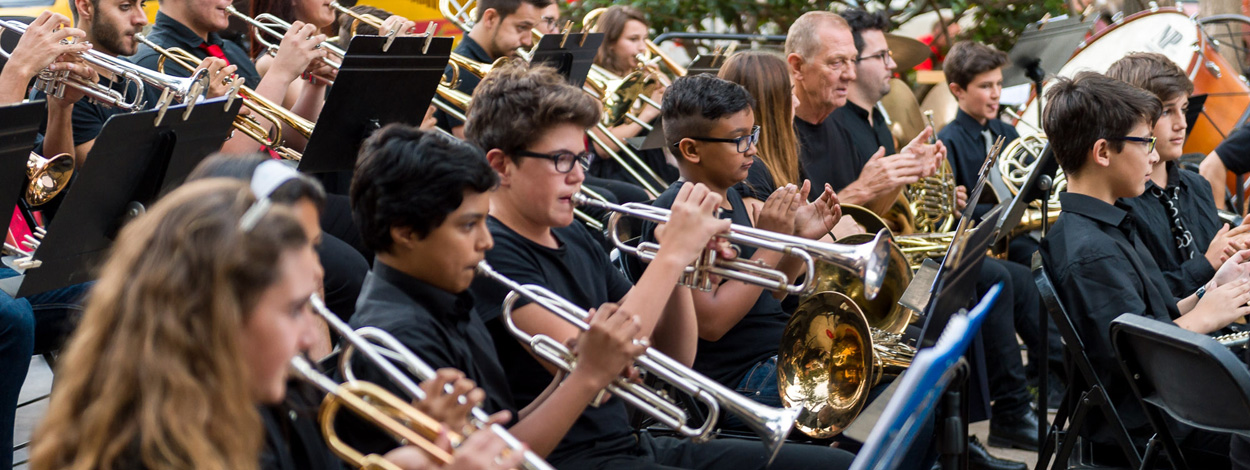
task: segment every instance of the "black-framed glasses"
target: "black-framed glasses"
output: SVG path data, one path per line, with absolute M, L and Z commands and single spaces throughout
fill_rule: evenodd
M 539 24 L 545 27 L 549 31 L 553 31 L 559 18 L 550 16 L 545 16 L 540 18 Z
M 1108 140 L 1113 140 L 1134 142 L 1146 144 L 1146 153 L 1151 153 L 1155 150 L 1156 137 L 1140 137 L 1127 136 L 1121 137 L 1108 138 Z
M 579 163 L 585 167 L 588 163 L 590 151 L 583 151 L 579 153 L 575 153 L 570 151 L 560 151 L 549 154 L 538 153 L 524 150 L 520 150 L 516 152 L 516 156 L 538 158 L 549 160 L 554 162 L 556 170 L 561 173 L 568 173 L 572 171 L 575 163 Z
M 860 63 L 872 59 L 881 59 L 883 63 L 887 63 L 887 56 L 892 60 L 893 56 L 891 50 L 888 49 L 879 53 L 867 56 L 861 57 L 856 60 L 856 63 Z
M 754 126 L 751 133 L 735 138 L 691 137 L 687 137 L 693 140 L 700 141 L 711 142 L 734 143 L 738 153 L 746 153 L 758 142 L 760 133 L 760 126 Z M 673 147 L 679 146 L 680 142 L 676 142 Z

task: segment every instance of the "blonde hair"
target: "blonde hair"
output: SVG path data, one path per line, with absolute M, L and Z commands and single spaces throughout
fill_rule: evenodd
M 799 183 L 799 162 L 798 141 L 793 125 L 793 97 L 788 65 L 785 60 L 772 53 L 760 51 L 746 51 L 734 55 L 720 68 L 719 77 L 743 86 L 755 99 L 753 110 L 756 123 L 761 127 L 758 145 L 758 156 L 770 172 L 776 187 Z
M 263 292 L 279 278 L 278 261 L 284 251 L 303 247 L 308 240 L 288 208 L 273 205 L 251 231 L 241 231 L 238 221 L 254 200 L 246 182 L 219 178 L 191 182 L 171 193 L 123 229 L 85 305 L 85 313 L 59 364 L 48 413 L 34 435 L 30 466 L 34 470 L 141 468 L 152 470 L 173 469 L 256 470 L 264 434 L 238 336 Z

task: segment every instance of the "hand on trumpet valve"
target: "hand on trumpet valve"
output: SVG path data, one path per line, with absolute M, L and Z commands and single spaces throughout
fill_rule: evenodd
M 595 389 L 602 389 L 620 377 L 637 379 L 637 371 L 632 367 L 637 357 L 647 349 L 648 340 L 638 337 L 642 330 L 641 323 L 637 316 L 630 313 L 614 303 L 605 303 L 597 309 L 590 309 L 589 327 L 568 343 L 576 358 L 575 366 L 566 381 L 586 380 L 588 385 Z
M 331 85 L 337 77 L 338 69 L 330 65 L 326 62 L 320 60 L 311 62 L 302 75 L 301 78 L 308 80 L 311 84 L 323 86 Z
M 61 54 L 45 71 L 59 75 L 73 75 L 85 82 L 98 83 L 100 74 L 77 54 Z M 78 88 L 69 86 L 64 86 L 61 91 L 60 96 L 49 94 L 49 103 L 61 106 L 63 108 L 75 103 L 87 96 L 85 92 Z
M 480 404 L 485 397 L 485 392 L 476 386 L 473 381 L 466 378 L 462 371 L 452 368 L 444 368 L 438 370 L 435 377 L 420 383 L 420 387 L 425 392 L 426 398 L 414 404 L 418 409 L 452 429 L 457 430 L 464 429 L 468 426 L 471 409 Z
M 390 32 L 398 29 L 398 36 L 411 36 L 416 34 L 416 23 L 400 15 L 391 15 L 383 21 L 378 34 L 381 36 L 388 36 Z
M 704 252 L 710 239 L 715 235 L 727 232 L 732 222 L 727 219 L 719 219 L 716 215 L 723 198 L 700 183 L 696 184 L 687 182 L 683 184 L 673 204 L 668 222 L 656 228 L 655 236 L 661 247 L 653 263 L 666 256 L 676 257 L 672 260 L 682 266 L 687 266 Z
M 326 40 L 325 34 L 318 34 L 315 25 L 295 21 L 282 38 L 277 55 L 275 56 L 271 72 L 278 71 L 289 74 L 291 82 L 309 69 L 309 65 L 326 57 L 326 51 L 319 46 Z
M 46 10 L 28 25 L 6 63 L 5 68 L 12 67 L 24 77 L 33 77 L 46 68 L 53 70 L 67 70 L 66 65 L 53 66 L 61 55 L 82 53 L 91 48 L 91 44 L 82 40 L 87 36 L 83 30 L 72 27 L 73 23 L 65 16 Z
M 209 87 L 205 94 L 209 98 L 214 98 L 226 95 L 232 88 L 237 90 L 233 83 L 238 66 L 228 64 L 225 60 L 214 57 L 208 57 L 203 60 L 197 68 L 197 70 L 201 69 L 206 70 L 209 76 Z

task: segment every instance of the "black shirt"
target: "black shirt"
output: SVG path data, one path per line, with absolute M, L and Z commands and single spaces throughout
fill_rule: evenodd
M 857 155 L 862 161 L 867 161 L 880 147 L 884 147 L 886 156 L 896 154 L 896 148 L 893 137 L 882 113 L 878 110 L 872 110 L 870 123 L 870 111 L 859 106 L 848 100 L 846 104 L 834 111 L 832 117 L 845 129 L 851 134 L 860 138 L 851 140 Z
M 353 328 L 372 326 L 387 331 L 433 368 L 453 367 L 461 371 L 487 393 L 483 408 L 492 413 L 501 410 L 515 411 L 509 387 L 489 332 L 474 307 L 473 297 L 466 292 L 458 295 L 447 292 L 375 260 L 373 267 L 365 279 L 355 312 L 349 321 Z M 390 383 L 389 379 L 377 383 Z
M 1163 274 L 1174 297 L 1183 298 L 1191 294 L 1214 276 L 1215 270 L 1203 255 L 1223 223 L 1217 217 L 1209 183 L 1199 175 L 1191 171 L 1182 169 L 1174 162 L 1167 162 L 1166 166 L 1168 177 L 1167 191 L 1178 190 L 1178 205 L 1179 215 L 1184 225 L 1191 233 L 1193 246 L 1196 251 L 1192 259 L 1187 259 L 1178 247 L 1172 229 L 1172 218 L 1160 200 L 1152 192 L 1152 188 L 1158 188 L 1153 181 L 1147 183 L 1147 191 L 1139 197 L 1121 200 L 1133 210 L 1136 230 Z
M 619 302 L 632 287 L 622 273 L 613 266 L 607 254 L 584 228 L 574 225 L 551 229 L 561 246 L 555 250 L 527 239 L 491 216 L 487 222 L 496 246 L 486 254 L 486 259 L 497 272 L 522 284 L 538 284 L 584 309 L 596 308 L 604 302 Z M 520 343 L 508 330 L 501 315 L 502 303 L 509 290 L 493 279 L 477 278 L 470 290 L 480 308 L 480 314 L 489 329 L 511 387 L 516 405 L 523 408 L 532 402 L 552 381 L 553 377 Z M 554 464 L 571 455 L 594 448 L 594 452 L 623 452 L 629 449 L 603 449 L 594 445 L 629 436 L 632 432 L 622 400 L 615 396 L 597 408 L 587 407 L 548 459 Z M 526 302 L 518 302 L 515 308 L 520 308 Z
M 279 405 L 257 407 L 265 428 L 265 446 L 261 454 L 259 469 L 268 470 L 341 470 L 346 468 L 345 464 L 328 449 L 318 425 L 318 408 L 325 395 L 305 382 L 293 379 L 288 382 L 285 402 Z M 343 412 L 352 413 L 344 408 Z
M 1132 313 L 1167 322 L 1179 316 L 1177 305 L 1149 250 L 1134 230 L 1132 209 L 1120 202 L 1113 206 L 1086 195 L 1062 192 L 1060 199 L 1063 210 L 1057 221 L 1041 242 L 1040 250 L 1045 267 L 1051 276 L 1060 299 L 1084 344 L 1085 351 L 1131 435 L 1148 437 L 1152 433 L 1148 422 L 1120 369 L 1110 341 L 1110 322 L 1123 313 Z M 1101 415 L 1093 412 L 1084 434 L 1101 443 L 1115 444 Z
M 753 157 L 753 163 L 749 170 L 747 178 L 731 187 L 744 198 L 753 198 L 765 202 L 768 198 L 776 189 L 773 177 L 770 171 L 764 163 L 759 157 Z M 671 198 L 668 204 L 671 207 Z
M 481 46 L 466 33 L 453 51 L 456 53 L 483 64 L 491 64 L 494 60 Z M 462 70 L 459 76 L 459 83 L 455 89 L 471 96 L 481 80 L 478 76 Z M 439 127 L 449 132 L 455 127 L 463 126 L 464 122 L 450 116 L 440 110 L 436 110 L 435 115 Z M 452 65 L 448 65 L 444 74 L 450 78 L 452 71 Z
M 998 119 L 988 119 L 986 124 L 982 125 L 960 108 L 953 122 L 946 125 L 937 136 L 947 148 L 947 157 L 955 173 L 956 183 L 970 190 L 976 186 L 979 172 L 987 155 L 986 148 L 986 141 L 982 133 L 983 130 L 989 130 L 993 140 L 1000 136 L 1005 138 L 1005 145 L 1020 136 L 1015 129 Z
M 783 311 L 781 304 L 769 291 L 762 291 L 748 313 L 717 341 L 698 340 L 698 351 L 693 365 L 694 369 L 730 388 L 736 388 L 751 368 L 757 363 L 777 354 L 778 349 L 789 315 Z M 721 210 L 720 218 L 730 218 L 735 225 L 752 226 L 741 196 L 731 187 L 726 194 L 732 210 Z M 670 209 L 683 183 L 677 182 L 672 185 L 653 203 L 655 207 Z M 656 228 L 655 224 L 648 222 L 643 224 L 643 240 L 655 243 L 654 232 Z M 750 259 L 755 253 L 755 247 L 739 246 L 739 258 Z
M 865 157 L 859 156 L 855 148 L 851 134 L 830 115 L 819 124 L 811 124 L 795 116 L 794 125 L 799 141 L 799 153 L 801 178 L 810 179 L 813 188 L 823 188 L 826 183 L 830 184 L 835 191 L 840 191 L 857 179 L 871 154 Z M 812 191 L 808 198 L 818 198 L 822 191 Z
M 201 59 L 211 54 L 200 46 L 215 45 L 219 46 L 229 63 L 237 66 L 236 74 L 245 79 L 244 85 L 254 89 L 259 83 L 261 78 L 247 51 L 234 42 L 225 40 L 216 33 L 210 33 L 206 42 L 189 28 L 158 10 L 153 27 L 146 37 L 154 43 L 166 49 L 175 47 L 180 48 Z M 157 71 L 157 65 L 161 55 L 146 45 L 141 43 L 135 55 L 130 58 L 138 65 Z M 191 76 L 191 72 L 178 66 L 171 61 L 166 61 L 164 70 L 167 74 L 183 77 Z
M 1235 129 L 1224 141 L 1219 144 L 1215 150 L 1220 159 L 1229 171 L 1239 174 L 1243 173 L 1250 172 L 1250 130 L 1246 126 L 1242 126 Z

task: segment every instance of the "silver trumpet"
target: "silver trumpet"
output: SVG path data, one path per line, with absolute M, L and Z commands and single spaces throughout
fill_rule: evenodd
M 356 381 L 349 362 L 353 352 L 358 351 L 363 355 L 414 400 L 425 400 L 426 394 L 410 376 L 399 369 L 392 360 L 398 361 L 420 380 L 426 380 L 434 376 L 434 370 L 397 340 L 385 332 L 376 328 L 362 328 L 360 333 L 354 331 L 336 315 L 328 309 L 317 295 L 313 295 L 310 300 L 313 308 L 345 342 L 342 347 L 340 367 L 344 377 L 350 382 Z M 512 451 L 522 451 L 526 447 L 502 426 L 488 423 L 488 415 L 476 406 L 471 412 L 470 421 L 474 429 L 459 431 L 466 433 L 478 430 L 492 432 L 502 439 Z M 554 470 L 552 466 L 532 451 L 524 450 L 523 468 L 527 470 Z M 379 341 L 380 346 L 369 340 Z M 453 436 L 453 445 L 458 443 Z
M 79 90 L 94 102 L 132 112 L 143 110 L 145 106 L 143 90 L 144 83 L 163 91 L 154 109 L 159 109 L 156 122 L 160 123 L 168 107 L 175 99 L 188 105 L 182 116 L 184 120 L 188 117 L 195 103 L 208 87 L 209 76 L 205 70 L 198 71 L 187 78 L 177 77 L 157 72 L 94 50 L 88 50 L 79 54 L 80 58 L 113 81 L 124 83 L 126 92 L 132 89 L 139 90 L 133 98 L 127 94 L 66 72 L 40 71 L 36 80 L 35 87 L 49 95 L 59 98 L 63 97 L 66 87 Z M 23 35 L 28 26 L 20 21 L 0 21 L 0 30 L 7 29 Z M 0 48 L 0 56 L 7 60 L 11 53 Z
M 273 41 L 281 41 L 287 31 L 291 28 L 292 24 L 274 15 L 267 13 L 260 14 L 253 18 L 239 11 L 232 6 L 226 6 L 227 13 L 247 23 L 257 30 L 256 39 L 265 48 L 270 56 L 277 56 L 280 44 Z M 328 57 L 321 60 L 326 64 L 336 70 L 340 70 L 342 61 L 345 56 L 345 51 L 326 40 L 316 47 L 327 51 Z
M 688 415 L 658 391 L 620 377 L 606 388 L 628 403 L 696 442 L 704 442 L 711 438 L 722 407 L 742 420 L 760 436 L 769 454 L 769 463 L 775 458 L 800 412 L 799 408 L 775 408 L 757 403 L 652 348 L 648 348 L 636 361 L 636 367 L 672 385 L 679 390 L 703 402 L 709 409 L 707 420 L 698 428 L 687 425 Z M 513 322 L 512 311 L 516 302 L 525 298 L 546 309 L 583 331 L 589 330 L 587 311 L 541 286 L 535 285 L 523 285 L 497 272 L 484 260 L 477 264 L 477 274 L 493 279 L 511 290 L 502 304 L 502 314 L 508 328 L 521 342 L 527 344 L 535 354 L 567 372 L 572 372 L 576 360 L 572 352 L 560 341 L 545 335 L 531 335 L 522 330 Z
M 1231 349 L 1247 347 L 1247 344 L 1250 343 L 1250 331 L 1242 331 L 1244 332 L 1232 333 L 1212 338 L 1222 345 Z
M 890 236 L 887 230 L 879 231 L 871 242 L 860 245 L 845 245 L 822 242 L 741 225 L 732 225 L 729 231 L 721 235 L 732 243 L 766 249 L 796 257 L 804 262 L 806 275 L 802 282 L 791 283 L 784 272 L 747 260 L 727 260 L 718 257 L 715 251 L 708 250 L 686 269 L 681 282 L 685 286 L 706 291 L 712 288 L 712 275 L 762 286 L 768 289 L 784 291 L 789 294 L 808 295 L 816 288 L 815 259 L 832 264 L 852 272 L 864 280 L 865 295 L 869 299 L 875 298 L 884 281 L 890 255 Z M 670 210 L 639 203 L 615 204 L 591 198 L 579 193 L 573 195 L 574 204 L 599 208 L 615 212 L 609 219 L 607 231 L 613 242 L 623 252 L 649 261 L 654 259 L 660 247 L 657 243 L 644 242 L 633 248 L 622 240 L 617 229 L 620 217 L 628 215 L 659 224 L 667 223 Z

